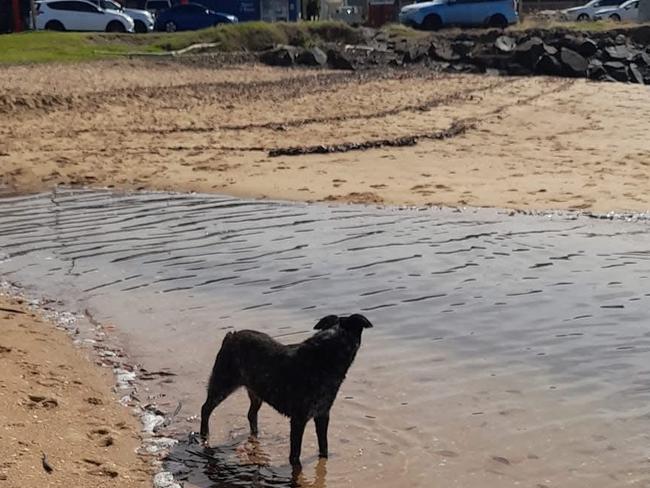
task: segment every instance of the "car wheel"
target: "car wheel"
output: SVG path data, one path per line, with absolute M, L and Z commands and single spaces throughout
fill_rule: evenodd
M 147 33 L 148 31 L 147 27 L 144 22 L 140 21 L 141 20 L 138 20 L 134 21 L 134 29 L 136 33 Z
M 610 20 L 617 22 L 620 22 L 621 20 L 621 19 L 620 15 L 616 14 L 613 14 L 609 16 Z
M 421 27 L 423 30 L 432 31 L 440 29 L 442 26 L 442 21 L 439 16 L 435 14 L 431 14 L 426 17 L 422 22 Z
M 488 26 L 494 28 L 505 29 L 508 25 L 507 19 L 502 15 L 501 14 L 498 14 L 494 15 L 489 19 Z
M 585 13 L 581 13 L 577 18 L 577 21 L 582 22 L 590 21 L 589 20 L 589 15 Z
M 45 26 L 46 31 L 47 30 L 58 31 L 65 31 L 65 28 L 61 22 L 54 20 L 52 21 L 48 21 Z
M 165 24 L 165 31 L 168 32 L 176 32 L 177 28 L 176 24 L 172 21 L 170 21 Z
M 106 28 L 106 32 L 118 33 L 122 33 L 126 32 L 126 28 L 125 27 L 121 22 L 117 21 L 110 21 Z

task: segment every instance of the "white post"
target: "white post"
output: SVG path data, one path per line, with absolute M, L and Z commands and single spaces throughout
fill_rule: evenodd
M 36 11 L 35 0 L 30 0 L 31 23 L 31 29 L 35 31 L 36 29 Z

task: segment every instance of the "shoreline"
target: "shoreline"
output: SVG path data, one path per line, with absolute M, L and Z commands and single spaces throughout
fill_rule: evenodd
M 357 199 L 351 199 L 295 200 L 287 198 L 269 198 L 265 196 L 259 197 L 217 192 L 179 191 L 151 189 L 140 189 L 90 186 L 77 187 L 73 186 L 58 186 L 47 189 L 30 191 L 4 192 L 0 189 L 0 200 L 42 195 L 59 191 L 63 192 L 90 191 L 103 191 L 118 195 L 133 195 L 137 194 L 160 195 L 212 196 L 227 197 L 244 200 L 257 200 L 269 203 L 304 205 L 318 204 L 327 206 L 332 205 L 358 205 L 389 209 L 397 211 L 404 210 L 447 210 L 459 212 L 479 210 L 493 210 L 498 214 L 502 214 L 510 216 L 519 215 L 546 217 L 556 216 L 575 219 L 584 217 L 589 219 L 638 222 L 650 221 L 650 209 L 637 211 L 615 210 L 596 211 L 566 208 L 515 208 L 492 206 L 432 204 L 430 203 L 422 205 L 368 201 L 361 198 Z
M 7 376 L 0 378 L 0 389 L 12 391 L 0 403 L 5 415 L 0 415 L 8 435 L 0 435 L 0 449 L 4 452 L 14 452 L 10 460 L 0 465 L 0 479 L 21 487 L 60 486 L 75 486 L 93 488 L 99 486 L 148 487 L 157 479 L 170 479 L 161 469 L 161 458 L 177 441 L 154 433 L 165 420 L 154 404 L 142 406 L 137 398 L 137 368 L 128 366 L 128 358 L 91 317 L 87 317 L 94 329 L 81 332 L 77 318 L 74 314 L 57 310 L 48 304 L 60 302 L 49 299 L 27 299 L 22 288 L 7 282 L 0 282 L 0 320 L 4 335 L 0 342 L 0 361 Z M 13 437 L 11 431 L 19 431 L 21 436 Z

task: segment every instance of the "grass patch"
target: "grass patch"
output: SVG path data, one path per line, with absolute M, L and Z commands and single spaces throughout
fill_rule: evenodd
M 69 62 L 90 60 L 124 53 L 132 50 L 132 46 L 123 42 L 108 43 L 100 47 L 91 41 L 89 34 L 83 33 L 61 32 L 44 32 L 29 32 L 4 35 L 0 36 L 0 63 L 5 64 L 31 63 L 38 62 Z M 156 50 L 155 46 L 149 46 L 147 50 Z M 105 54 L 97 53 L 100 48 Z
M 248 22 L 239 24 L 219 26 L 201 30 L 175 33 L 154 33 L 142 35 L 126 34 L 60 32 L 43 31 L 4 35 L 0 36 L 0 64 L 17 64 L 24 63 L 85 61 L 106 58 L 136 52 L 161 52 L 181 49 L 197 43 L 218 43 L 218 51 L 258 51 L 266 49 L 276 44 L 289 44 L 299 46 L 312 46 L 327 42 L 358 43 L 362 41 L 360 31 L 340 22 L 311 22 L 289 23 Z
M 394 23 L 385 26 L 381 29 L 388 34 L 389 38 L 402 38 L 410 40 L 416 40 L 425 38 L 430 36 L 431 32 L 421 30 L 417 30 L 402 24 Z
M 362 39 L 359 30 L 338 22 L 315 22 L 287 23 L 247 22 L 239 24 L 219 26 L 198 31 L 193 31 L 170 34 L 157 34 L 149 36 L 157 47 L 167 50 L 178 50 L 197 43 L 218 43 L 221 51 L 260 51 L 278 44 L 287 44 L 305 47 L 330 42 L 357 43 Z

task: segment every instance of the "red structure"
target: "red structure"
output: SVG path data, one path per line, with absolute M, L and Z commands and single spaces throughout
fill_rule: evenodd
M 20 0 L 12 0 L 13 25 L 13 32 L 21 32 L 23 29 L 23 24 L 20 13 Z
M 396 21 L 397 15 L 397 11 L 394 0 L 369 0 L 368 11 L 368 25 L 377 28 L 388 23 Z

